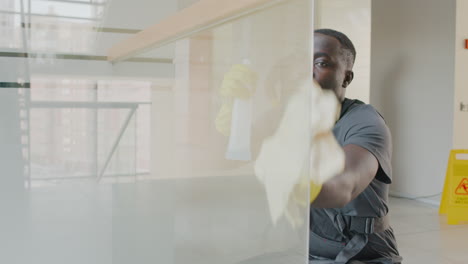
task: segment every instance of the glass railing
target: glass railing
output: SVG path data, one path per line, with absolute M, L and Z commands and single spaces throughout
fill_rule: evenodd
M 185 263 L 197 264 L 222 263 L 306 263 L 308 254 L 308 203 L 309 89 L 312 85 L 311 54 L 313 19 L 312 0 L 269 1 L 265 0 L 244 1 L 246 8 L 236 2 L 229 11 L 203 9 L 201 14 L 189 10 L 198 4 L 212 1 L 200 0 L 188 4 L 183 1 L 40 1 L 6 0 L 0 10 L 0 30 L 9 36 L 0 40 L 0 121 L 2 128 L 0 135 L 0 263 L 78 263 L 82 264 Z M 152 42 L 144 39 L 146 29 L 152 29 L 151 20 L 155 24 L 166 23 L 167 36 Z M 201 23 L 175 35 L 179 22 L 190 25 L 192 18 Z M 180 7 L 187 7 L 185 20 L 170 21 L 170 17 L 179 15 Z M 119 47 L 129 38 L 146 45 Z M 110 50 L 117 50 L 120 58 L 109 62 Z M 218 12 L 223 14 L 215 20 L 203 21 L 200 17 L 210 18 Z M 304 139 L 300 147 L 288 143 Z

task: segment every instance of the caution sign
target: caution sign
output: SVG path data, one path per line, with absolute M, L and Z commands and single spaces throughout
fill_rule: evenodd
M 468 195 L 468 178 L 464 178 L 460 183 L 456 189 L 455 192 L 456 195 Z
M 468 223 L 468 150 L 452 150 L 449 157 L 443 193 L 439 211 L 440 214 L 447 214 L 447 223 L 453 225 L 465 223 Z

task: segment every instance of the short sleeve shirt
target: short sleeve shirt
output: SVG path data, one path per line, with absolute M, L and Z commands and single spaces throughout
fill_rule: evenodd
M 341 117 L 334 127 L 333 132 L 337 140 L 341 146 L 345 146 L 351 144 L 357 145 L 366 149 L 375 156 L 379 163 L 380 168 L 376 176 L 377 179 L 385 183 L 391 183 L 392 176 L 391 163 L 392 145 L 390 132 L 382 117 L 371 105 L 365 104 L 357 100 L 345 99 L 342 105 Z
M 379 164 L 378 172 L 367 188 L 352 201 L 343 208 L 335 209 L 325 209 L 311 208 L 311 231 L 321 237 L 335 241 L 343 241 L 343 239 L 336 229 L 327 215 L 327 211 L 337 214 L 362 217 L 380 217 L 385 216 L 388 212 L 388 195 L 389 185 L 392 181 L 391 157 L 392 153 L 392 145 L 390 132 L 382 116 L 371 105 L 365 104 L 357 100 L 345 99 L 342 105 L 341 115 L 334 127 L 333 132 L 339 144 L 343 147 L 351 144 L 359 146 L 367 150 L 376 157 Z M 391 228 L 381 233 L 373 234 L 369 236 L 369 242 L 365 249 L 367 253 L 376 257 L 383 257 L 398 256 L 395 239 L 393 235 L 393 231 Z

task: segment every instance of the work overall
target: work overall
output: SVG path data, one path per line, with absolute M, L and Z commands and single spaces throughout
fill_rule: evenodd
M 359 208 L 356 202 L 340 210 L 334 209 L 323 209 L 318 213 L 311 213 L 311 226 L 317 225 L 321 228 L 327 228 L 322 224 L 326 221 L 331 222 L 334 227 L 327 230 L 321 230 L 322 234 L 317 234 L 315 228 L 311 228 L 309 239 L 309 244 L 310 264 L 323 264 L 340 263 L 338 264 L 353 263 L 349 260 L 358 259 L 364 263 L 386 264 L 401 263 L 401 258 L 396 254 L 389 254 L 385 257 L 379 257 L 379 255 L 386 255 L 387 252 L 380 252 L 384 254 L 378 254 L 378 249 L 371 252 L 366 252 L 366 247 L 370 236 L 378 234 L 385 234 L 386 231 L 390 231 L 391 239 L 394 239 L 391 232 L 387 215 L 380 216 L 377 214 L 372 215 L 367 209 L 368 214 L 362 214 L 362 211 L 366 211 L 365 208 Z M 334 231 L 334 236 L 338 240 L 325 239 L 322 233 L 329 234 Z M 372 194 L 367 194 L 363 196 L 372 196 Z M 366 217 L 358 216 L 359 215 L 366 215 Z M 386 247 L 381 248 L 385 251 Z
M 401 259 L 396 248 L 396 243 L 393 235 L 393 231 L 389 226 L 387 201 L 389 185 L 376 177 L 364 191 L 355 199 L 343 208 L 337 209 L 311 209 L 310 216 L 309 254 L 310 264 L 326 264 L 337 263 L 341 264 L 350 263 L 372 263 L 387 264 L 400 263 Z M 363 104 L 361 101 L 346 99 L 343 104 L 342 111 L 340 119 L 344 117 L 350 110 Z M 346 143 L 344 139 L 340 139 L 340 135 L 335 134 L 340 144 Z M 383 173 L 382 169 L 379 165 L 379 173 Z

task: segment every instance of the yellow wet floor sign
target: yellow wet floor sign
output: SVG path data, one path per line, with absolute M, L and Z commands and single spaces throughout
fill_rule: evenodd
M 458 195 L 468 195 L 468 178 L 463 178 L 463 179 L 455 190 L 455 194 Z
M 468 223 L 468 150 L 452 150 L 449 157 L 443 193 L 440 206 L 439 213 L 447 215 L 447 223 L 451 225 L 461 224 L 463 222 Z

